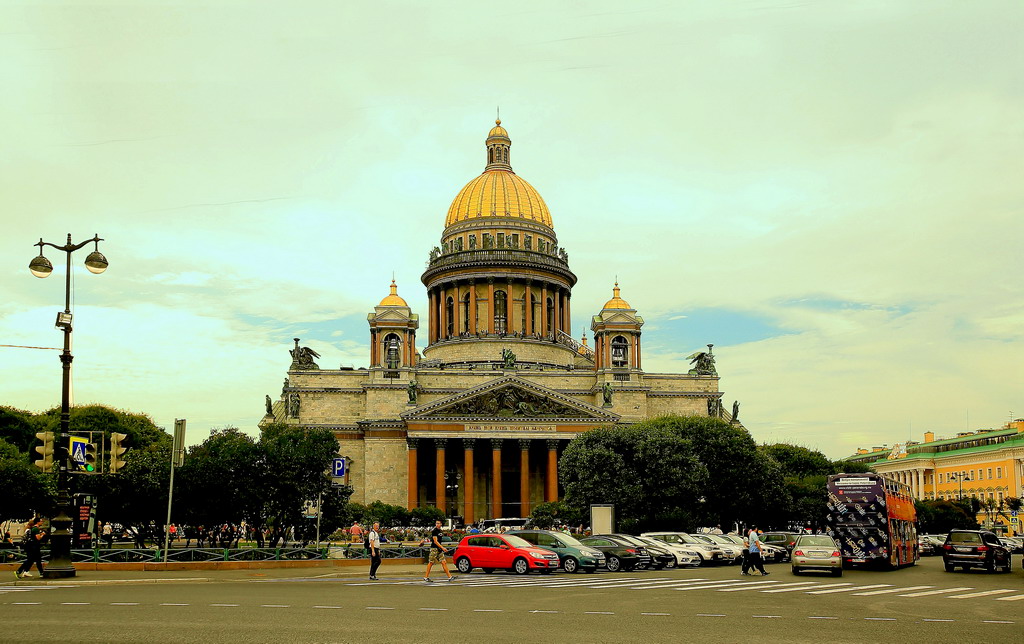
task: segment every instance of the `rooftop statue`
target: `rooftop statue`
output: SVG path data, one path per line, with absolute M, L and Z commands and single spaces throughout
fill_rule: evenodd
M 688 371 L 688 375 L 718 376 L 712 351 L 713 344 L 708 344 L 708 352 L 697 352 L 687 357 L 691 362 L 692 368 Z
M 293 359 L 289 370 L 319 370 L 319 366 L 314 362 L 314 358 L 322 357 L 316 352 L 308 347 L 299 347 L 299 338 L 294 338 L 295 348 L 289 351 Z

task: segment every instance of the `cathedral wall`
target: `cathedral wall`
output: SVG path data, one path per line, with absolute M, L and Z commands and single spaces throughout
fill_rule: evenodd
M 685 374 L 656 374 L 646 373 L 643 381 L 655 392 L 718 392 L 719 378 L 706 376 L 693 376 Z
M 362 392 L 326 392 L 320 391 L 304 392 L 300 391 L 301 400 L 300 411 L 300 422 L 307 423 L 336 424 L 353 424 L 364 417 L 366 403 Z
M 474 338 L 469 340 L 455 341 L 435 344 L 423 350 L 424 359 L 439 359 L 444 363 L 489 360 L 496 362 L 501 361 L 502 350 L 507 348 L 514 352 L 518 361 L 527 362 L 542 362 L 563 365 L 575 362 L 575 352 L 561 345 L 550 342 L 488 338 Z
M 370 419 L 387 418 L 398 418 L 400 414 L 408 409 L 408 400 L 407 385 L 400 385 L 393 388 L 372 388 L 366 390 L 365 399 L 365 417 Z
M 647 417 L 656 417 L 671 414 L 684 416 L 688 415 L 707 416 L 707 399 L 702 397 L 650 397 L 647 403 Z
M 365 464 L 364 483 L 362 487 L 364 503 L 369 503 L 378 500 L 389 504 L 405 506 L 408 501 L 408 475 L 407 444 L 405 438 L 369 438 L 364 441 L 365 449 Z

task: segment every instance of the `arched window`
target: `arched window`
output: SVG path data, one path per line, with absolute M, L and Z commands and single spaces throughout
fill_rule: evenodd
M 627 339 L 622 336 L 616 336 L 611 342 L 611 358 L 613 367 L 624 367 L 628 366 L 628 359 L 629 343 Z
M 496 333 L 503 334 L 507 332 L 507 296 L 504 290 L 496 290 L 494 293 L 495 308 L 494 313 L 494 325 Z
M 547 309 L 547 325 L 546 332 L 548 336 L 552 336 L 555 321 L 554 320 L 554 304 L 552 299 L 548 298 L 546 303 Z
M 389 369 L 398 369 L 401 365 L 401 339 L 397 334 L 391 333 L 384 337 L 383 341 L 384 355 L 384 364 Z
M 473 313 L 471 305 L 471 295 L 468 291 L 463 298 L 462 305 L 463 309 L 462 322 L 462 332 L 468 333 L 470 329 L 470 315 Z
M 538 323 L 537 321 L 539 313 L 539 309 L 536 295 L 531 295 L 530 307 L 531 307 L 530 327 L 528 330 L 528 334 L 535 334 Z
M 452 297 L 448 297 L 446 301 L 446 337 L 452 337 L 454 334 L 454 302 Z

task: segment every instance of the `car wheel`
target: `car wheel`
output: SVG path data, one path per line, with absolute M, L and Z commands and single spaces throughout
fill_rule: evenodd
M 466 557 L 460 557 L 456 563 L 458 571 L 462 574 L 469 574 L 472 570 L 472 566 L 470 560 Z
M 701 566 L 707 565 L 708 563 L 704 556 L 698 553 L 699 560 L 698 567 Z
M 800 570 L 798 567 L 794 566 L 791 569 L 793 575 L 797 575 L 800 574 Z
M 946 562 L 944 562 L 944 568 L 946 572 L 953 572 L 955 571 L 955 567 L 952 563 Z
M 489 574 L 493 573 L 494 569 L 492 568 L 482 568 L 482 571 L 487 574 Z
M 522 558 L 517 558 L 513 563 L 513 569 L 515 573 L 520 575 L 524 575 L 529 573 L 529 565 L 526 559 Z
M 611 572 L 617 572 L 621 570 L 622 566 L 621 561 L 618 557 L 614 556 L 609 556 L 607 559 L 607 569 Z
M 995 564 L 994 559 L 987 561 L 984 565 L 984 569 L 986 572 L 991 573 L 995 571 Z
M 562 565 L 566 573 L 574 573 L 578 571 L 579 567 L 578 562 L 575 558 L 571 557 L 567 557 Z
M 832 571 L 832 576 L 837 577 L 842 577 L 843 573 L 843 572 L 842 568 L 839 568 Z

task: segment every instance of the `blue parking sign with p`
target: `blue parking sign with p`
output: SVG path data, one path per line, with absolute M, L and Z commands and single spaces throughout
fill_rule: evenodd
M 334 458 L 332 468 L 332 477 L 338 478 L 345 476 L 346 464 L 346 459 L 343 457 L 337 457 L 339 458 Z

